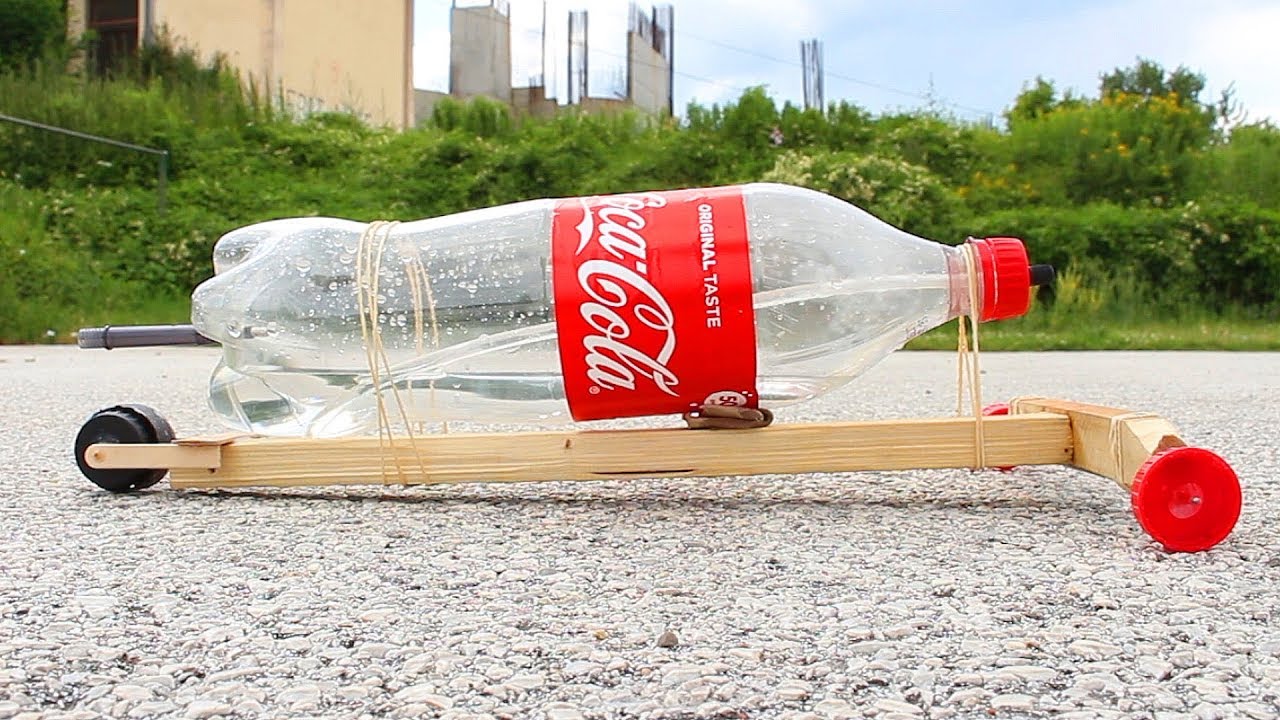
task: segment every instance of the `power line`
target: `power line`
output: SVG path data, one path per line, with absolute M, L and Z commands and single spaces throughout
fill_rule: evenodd
M 826 76 L 890 93 L 934 103 L 937 99 L 928 94 L 905 90 L 829 71 L 824 71 Z M 753 50 L 732 45 L 683 31 L 678 30 L 677 34 L 685 37 L 758 58 L 794 67 L 804 67 L 800 62 L 787 60 Z M 995 114 L 988 109 L 975 108 L 957 103 L 945 101 L 940 102 L 944 105 L 984 115 L 990 115 Z
M 671 69 L 672 73 L 686 78 L 723 87 L 740 92 L 746 92 L 746 88 L 677 70 Z M 628 61 L 632 65 L 662 70 L 668 70 L 667 65 L 630 60 L 627 56 L 602 49 L 598 47 L 591 47 L 591 51 Z

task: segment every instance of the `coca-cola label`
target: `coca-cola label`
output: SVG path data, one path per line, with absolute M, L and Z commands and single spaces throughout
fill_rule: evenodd
M 706 404 L 757 406 L 755 329 L 745 210 L 740 188 L 729 187 L 566 199 L 556 204 L 552 236 L 552 266 L 559 355 L 571 417 L 578 421 L 684 412 Z

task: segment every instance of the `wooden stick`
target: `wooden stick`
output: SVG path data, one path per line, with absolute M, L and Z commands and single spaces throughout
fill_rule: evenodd
M 185 443 L 155 444 L 118 444 L 104 443 L 89 446 L 85 452 L 86 463 L 91 467 L 99 469 L 197 469 L 206 470 L 219 468 L 221 462 L 220 445 L 189 445 Z
M 374 484 L 426 484 L 481 482 L 576 481 L 648 477 L 698 477 L 970 467 L 975 463 L 974 418 L 956 418 L 778 425 L 752 430 L 703 430 L 677 429 L 500 433 L 464 433 L 395 439 L 382 445 L 377 437 L 326 439 L 284 438 L 245 438 L 214 448 L 220 452 L 220 466 L 193 467 L 189 461 L 171 465 L 170 484 L 176 488 Z M 1049 413 L 984 418 L 985 456 L 988 466 L 1064 464 L 1072 458 L 1071 424 L 1067 415 Z M 149 446 L 95 446 L 110 455 L 112 447 L 144 448 Z
M 1141 465 L 1154 453 L 1167 448 L 1185 446 L 1175 426 L 1165 419 L 1153 414 L 1062 400 L 1041 398 L 1016 398 L 1010 404 L 1011 418 L 1026 413 L 1038 415 L 1046 412 L 1063 414 L 1070 419 L 1072 437 L 1071 442 L 1074 452 L 1069 464 L 1080 469 L 1115 480 L 1124 490 L 1129 490 Z

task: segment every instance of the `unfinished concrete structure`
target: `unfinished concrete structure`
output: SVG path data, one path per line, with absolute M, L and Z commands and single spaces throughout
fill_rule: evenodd
M 507 0 L 485 0 L 479 3 L 454 1 L 450 9 L 450 67 L 448 92 L 415 89 L 415 113 L 419 123 L 429 119 L 435 105 L 446 96 L 463 100 L 483 96 L 507 104 L 517 115 L 550 116 L 566 105 L 588 112 L 609 112 L 633 109 L 656 116 L 673 114 L 673 9 L 670 5 L 658 6 L 646 12 L 634 4 L 630 4 L 626 39 L 625 66 L 620 74 L 622 92 L 595 96 L 590 91 L 588 28 L 589 17 L 586 10 L 571 10 L 564 19 L 547 18 L 544 3 L 543 54 L 540 72 L 519 87 L 512 82 L 512 25 Z M 563 50 L 565 65 L 554 68 L 547 66 L 547 23 L 563 23 L 567 30 Z M 562 71 L 565 77 L 558 92 L 549 89 L 547 79 Z
M 466 98 L 482 95 L 510 103 L 512 88 L 512 67 L 509 4 L 504 0 L 491 0 L 484 6 L 460 6 L 455 2 L 451 8 L 450 25 L 451 44 L 450 51 L 449 94 L 455 97 Z
M 646 14 L 633 3 L 630 8 L 629 27 L 627 37 L 627 96 L 636 107 L 655 113 L 664 110 L 668 114 L 673 113 L 673 94 L 674 14 L 671 5 L 652 8 L 652 13 Z

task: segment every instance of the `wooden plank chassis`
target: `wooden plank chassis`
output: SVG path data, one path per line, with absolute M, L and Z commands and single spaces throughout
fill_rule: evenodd
M 407 485 L 482 482 L 579 481 L 627 478 L 694 477 L 976 467 L 975 418 L 953 417 L 855 422 L 779 424 L 752 430 L 692 430 L 684 428 L 628 430 L 576 430 L 509 433 L 462 433 L 388 438 L 368 437 L 329 439 L 236 437 L 186 438 L 165 444 L 95 444 L 86 449 L 86 462 L 94 468 L 164 468 L 173 488 L 387 484 Z M 1171 423 L 1152 414 L 1046 398 L 1017 398 L 1010 402 L 1010 415 L 982 418 L 986 467 L 1059 464 L 1107 477 L 1128 490 L 1139 467 L 1153 452 L 1184 444 Z

